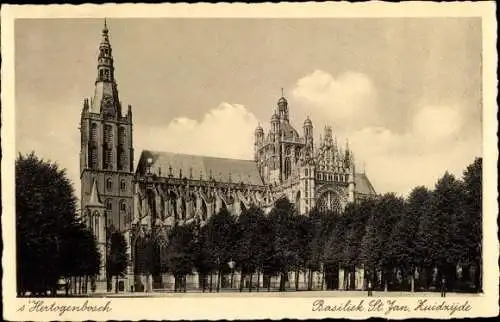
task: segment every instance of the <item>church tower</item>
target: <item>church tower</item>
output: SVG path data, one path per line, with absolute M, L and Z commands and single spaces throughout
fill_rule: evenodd
M 133 173 L 132 111 L 129 104 L 126 114 L 122 116 L 122 106 L 119 99 L 117 85 L 114 75 L 114 65 L 108 27 L 105 20 L 100 44 L 97 65 L 97 76 L 95 82 L 95 91 L 92 99 L 84 99 L 80 125 L 81 139 L 80 162 L 81 196 L 81 205 L 84 218 L 92 216 L 96 211 L 96 199 L 103 205 L 102 216 L 103 218 L 100 231 L 100 239 L 109 237 L 102 237 L 104 233 L 115 230 L 123 231 L 128 228 L 132 217 L 133 193 L 132 185 Z

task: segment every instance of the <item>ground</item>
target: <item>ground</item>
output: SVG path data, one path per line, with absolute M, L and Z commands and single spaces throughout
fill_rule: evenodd
M 228 291 L 214 292 L 211 293 L 207 292 L 203 293 L 199 291 L 187 291 L 186 293 L 160 292 L 145 293 L 141 292 L 109 293 L 96 293 L 87 295 L 90 297 L 171 297 L 179 296 L 198 297 L 224 296 L 247 297 L 251 296 L 274 297 L 293 297 L 316 298 L 342 297 L 353 298 L 358 298 L 367 297 L 367 291 L 300 291 L 278 292 L 270 292 L 264 291 L 258 292 L 254 291 L 250 292 L 248 290 L 241 292 Z M 436 297 L 440 297 L 440 292 L 385 292 L 379 291 L 381 292 L 373 292 L 373 297 L 417 297 L 421 298 Z M 446 296 L 452 298 L 463 298 L 480 296 L 480 294 L 462 293 L 447 293 Z

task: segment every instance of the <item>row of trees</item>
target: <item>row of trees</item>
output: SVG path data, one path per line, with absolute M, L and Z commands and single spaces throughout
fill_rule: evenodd
M 28 292 L 34 295 L 43 296 L 49 293 L 56 294 L 58 286 L 66 285 L 66 293 L 72 292 L 77 293 L 87 292 L 86 286 L 92 277 L 98 274 L 101 263 L 95 239 L 91 233 L 79 219 L 76 215 L 76 200 L 71 183 L 67 178 L 64 170 L 58 169 L 57 165 L 43 160 L 32 153 L 25 156 L 20 155 L 16 161 L 15 169 L 16 193 L 17 293 L 22 297 Z M 81 285 L 81 289 L 68 289 L 69 284 L 66 280 L 72 280 L 72 285 Z
M 65 171 L 58 168 L 57 164 L 45 161 L 32 153 L 25 156 L 20 155 L 16 161 L 16 231 L 17 253 L 17 290 L 19 297 L 29 293 L 36 296 L 55 295 L 59 287 L 65 287 L 65 295 L 87 293 L 89 284 L 95 289 L 95 280 L 103 263 L 97 245 L 95 238 L 77 215 L 76 200 L 72 186 L 66 175 Z M 114 289 L 118 290 L 118 278 L 125 273 L 129 262 L 126 250 L 127 246 L 123 234 L 114 230 L 113 227 L 107 227 L 108 238 L 106 267 L 108 290 L 112 289 L 112 278 L 116 277 Z
M 343 214 L 337 215 L 315 209 L 307 216 L 298 215 L 293 206 L 287 199 L 278 200 L 267 217 L 260 208 L 250 208 L 237 218 L 223 209 L 202 228 L 194 224 L 173 227 L 166 240 L 159 237 L 149 242 L 151 251 L 139 252 L 137 263 L 143 273 L 171 273 L 175 277 L 176 290 L 185 288 L 185 276 L 196 270 L 203 280 L 217 278 L 217 291 L 220 284 L 221 275 L 229 273 L 228 262 L 235 262 L 237 271 L 241 272 L 241 281 L 246 277 L 250 279 L 249 288 L 251 292 L 254 275 L 258 278 L 263 274 L 267 287 L 269 276 L 279 276 L 279 290 L 284 291 L 287 282 L 299 289 L 298 273 L 295 281 L 287 281 L 288 272 L 302 272 L 309 276 L 307 288 L 311 289 L 312 273 L 330 271 L 329 288 L 336 288 L 338 284 L 338 267 L 350 272 L 361 266 L 365 269 L 365 282 L 371 280 L 375 287 L 381 289 L 416 289 L 428 290 L 439 285 L 442 277 L 446 277 L 448 289 L 464 289 L 466 285 L 473 285 L 476 292 L 480 289 L 482 225 L 481 206 L 481 159 L 477 158 L 464 172 L 463 178 L 459 179 L 448 173 L 438 180 L 434 190 L 416 186 L 406 200 L 393 194 L 387 194 L 348 205 Z M 344 274 L 344 285 L 354 285 L 346 280 L 350 275 L 352 279 L 355 274 Z
M 248 289 L 252 290 L 252 279 L 264 275 L 264 285 L 270 287 L 269 276 L 279 276 L 279 290 L 285 290 L 287 282 L 299 289 L 299 280 L 288 281 L 288 272 L 302 272 L 309 276 L 307 288 L 311 290 L 312 272 L 321 272 L 330 288 L 336 288 L 339 267 L 352 272 L 356 266 L 364 266 L 367 278 L 378 288 L 432 289 L 441 276 L 446 276 L 449 288 L 464 288 L 464 282 L 475 286 L 475 292 L 481 287 L 482 198 L 481 159 L 477 158 L 465 171 L 461 180 L 445 172 L 432 190 L 417 186 L 405 200 L 391 193 L 348 205 L 342 215 L 321 212 L 315 209 L 307 216 L 298 215 L 291 203 L 285 199 L 278 200 L 270 214 L 266 216 L 260 208 L 250 208 L 236 219 L 224 209 L 210 219 L 206 226 L 191 225 L 175 226 L 166 237 L 140 241 L 142 251 L 136 253 L 136 273 L 157 273 L 168 272 L 175 276 L 177 290 L 186 289 L 185 276 L 196 270 L 202 278 L 203 290 L 216 277 L 218 290 L 222 276 L 231 272 L 228 262 L 236 263 L 235 270 L 241 272 L 240 290 L 246 277 L 250 280 Z M 89 278 L 98 275 L 101 263 L 95 239 L 76 216 L 76 201 L 71 183 L 57 165 L 40 159 L 32 153 L 16 159 L 16 197 L 17 291 L 22 296 L 28 292 L 34 295 L 56 294 L 60 278 L 79 280 L 82 289 L 73 292 L 86 292 Z M 122 275 L 127 268 L 126 244 L 122 234 L 110 234 L 107 264 L 108 277 Z

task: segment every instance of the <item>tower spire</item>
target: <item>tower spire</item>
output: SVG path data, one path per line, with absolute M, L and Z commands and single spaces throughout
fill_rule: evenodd
M 112 53 L 112 48 L 109 37 L 109 31 L 106 17 L 104 20 L 104 24 L 101 31 L 101 39 L 98 50 L 99 50 L 97 64 L 97 75 L 95 83 L 95 92 L 91 110 L 93 112 L 99 113 L 104 111 L 108 115 L 112 116 L 117 115 L 121 115 L 121 108 L 119 102 L 117 87 L 114 75 L 114 61 Z

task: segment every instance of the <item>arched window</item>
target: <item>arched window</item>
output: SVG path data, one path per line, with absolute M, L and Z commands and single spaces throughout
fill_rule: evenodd
M 113 187 L 113 183 L 111 178 L 108 178 L 106 181 L 106 189 L 107 191 L 111 191 Z
M 96 123 L 92 123 L 90 129 L 90 142 L 95 143 L 97 142 L 97 125 Z
M 122 179 L 120 182 L 120 189 L 122 192 L 126 192 L 127 188 L 126 181 Z
M 182 198 L 181 201 L 181 219 L 184 220 L 186 219 L 186 204 L 184 198 Z
M 285 179 L 289 177 L 291 174 L 291 161 L 290 157 L 287 157 L 285 160 Z
M 112 211 L 112 203 L 111 199 L 107 199 L 105 204 L 106 208 L 108 211 Z
M 119 138 L 119 144 L 125 146 L 126 144 L 126 129 L 124 127 L 120 127 L 119 130 L 118 134 Z
M 126 212 L 126 202 L 123 200 L 121 200 L 120 203 L 120 212 Z
M 306 167 L 305 171 L 305 175 L 307 178 L 308 174 L 308 170 Z
M 104 126 L 104 169 L 112 169 L 112 159 L 113 133 L 113 129 L 111 125 L 107 124 L 105 125 Z
M 94 234 L 97 241 L 99 240 L 99 228 L 100 230 L 99 224 L 99 220 L 98 213 L 95 217 L 94 215 Z

